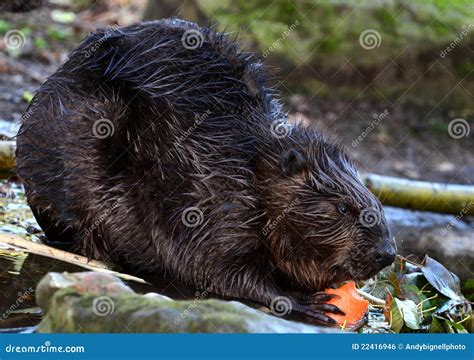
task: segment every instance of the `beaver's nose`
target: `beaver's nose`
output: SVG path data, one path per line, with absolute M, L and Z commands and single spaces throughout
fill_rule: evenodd
M 376 255 L 374 260 L 379 268 L 383 268 L 392 264 L 395 259 L 396 252 L 394 246 L 390 244 L 390 245 L 385 246 L 382 250 L 378 251 Z

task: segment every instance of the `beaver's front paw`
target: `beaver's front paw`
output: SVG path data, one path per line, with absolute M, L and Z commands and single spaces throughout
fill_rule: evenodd
M 332 304 L 327 304 L 326 302 L 338 296 L 333 294 L 328 294 L 321 292 L 313 295 L 301 303 L 297 303 L 294 305 L 293 312 L 305 315 L 307 317 L 308 317 L 315 323 L 328 326 L 333 326 L 337 324 L 337 322 L 325 313 L 345 315 L 343 311 L 336 306 Z

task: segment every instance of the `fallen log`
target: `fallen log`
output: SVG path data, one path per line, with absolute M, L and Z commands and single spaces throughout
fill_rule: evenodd
M 457 215 L 461 218 L 465 216 L 470 216 L 474 215 L 474 186 L 419 181 L 373 174 L 368 173 L 361 176 L 365 184 L 380 200 L 385 205 L 414 210 L 452 214 Z

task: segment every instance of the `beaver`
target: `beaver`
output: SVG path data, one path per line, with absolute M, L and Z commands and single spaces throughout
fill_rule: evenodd
M 26 12 L 31 11 L 42 6 L 43 4 L 43 0 L 0 0 L 0 10 L 8 11 L 13 12 Z
M 24 182 L 27 200 L 38 222 L 52 245 L 67 247 L 78 253 L 130 269 L 162 274 L 199 289 L 205 289 L 221 297 L 253 301 L 272 307 L 286 306 L 294 312 L 309 315 L 316 323 L 334 324 L 326 312 L 341 313 L 340 308 L 324 303 L 331 297 L 321 292 L 327 286 L 340 281 L 367 279 L 394 261 L 394 246 L 380 202 L 363 184 L 352 161 L 341 145 L 312 127 L 289 125 L 276 91 L 269 83 L 269 73 L 256 55 L 242 50 L 228 34 L 182 20 L 173 19 L 147 22 L 120 28 L 100 29 L 90 34 L 70 55 L 66 63 L 42 85 L 27 109 L 17 139 L 17 173 Z

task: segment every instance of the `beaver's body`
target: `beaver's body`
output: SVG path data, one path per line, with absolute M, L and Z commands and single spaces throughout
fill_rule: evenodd
M 280 106 L 266 86 L 263 66 L 251 54 L 240 52 L 226 36 L 184 21 L 162 20 L 110 31 L 100 30 L 88 37 L 70 56 L 65 65 L 46 81 L 28 109 L 18 137 L 17 171 L 25 183 L 29 203 L 51 243 L 71 243 L 73 249 L 86 255 L 140 270 L 158 271 L 199 288 L 208 288 L 219 295 L 258 301 L 268 305 L 287 290 L 298 290 L 309 295 L 336 281 L 368 277 L 393 260 L 393 250 L 380 204 L 361 183 L 353 166 L 341 148 L 313 130 L 286 127 Z M 360 212 L 368 208 L 379 215 L 378 223 L 368 227 L 360 222 Z M 292 299 L 294 310 L 305 310 L 296 299 Z M 328 306 L 314 305 L 313 310 L 335 310 Z M 329 321 L 325 315 L 313 312 L 315 319 Z
M 43 0 L 0 0 L 0 11 L 22 12 L 26 12 L 30 11 L 39 7 L 43 4 Z

